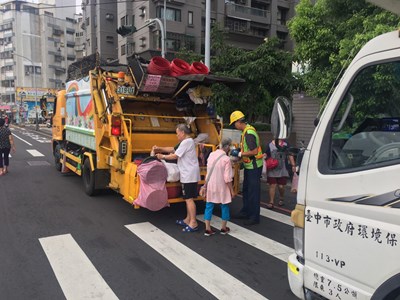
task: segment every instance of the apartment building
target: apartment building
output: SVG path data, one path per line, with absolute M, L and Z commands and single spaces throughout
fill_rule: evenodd
M 27 112 L 34 109 L 35 101 L 33 90 L 37 90 L 38 97 L 46 92 L 55 91 L 62 88 L 65 82 L 67 65 L 76 60 L 75 49 L 75 30 L 76 22 L 74 18 L 75 10 L 75 0 L 45 0 L 40 3 L 31 3 L 23 1 L 9 1 L 2 3 L 0 13 L 0 91 L 2 103 L 24 103 Z M 20 96 L 17 91 L 23 91 Z
M 111 4 L 108 0 L 83 0 L 82 5 L 84 20 L 91 29 L 86 26 L 86 42 L 87 56 L 98 51 L 103 59 L 118 59 L 120 63 L 126 63 L 127 57 L 133 54 L 137 54 L 148 59 L 155 55 L 160 55 L 162 39 L 161 27 L 157 22 L 149 24 L 149 20 L 159 19 L 163 23 L 166 32 L 165 45 L 167 58 L 172 59 L 177 51 L 184 48 L 200 53 L 204 53 L 205 19 L 205 0 L 168 0 L 124 1 Z M 211 0 L 211 24 L 217 23 L 227 33 L 227 42 L 234 46 L 250 50 L 254 49 L 268 38 L 277 37 L 282 40 L 282 47 L 290 51 L 294 46 L 290 40 L 286 23 L 294 14 L 294 8 L 299 0 Z M 116 34 L 116 29 L 121 26 L 135 26 L 137 31 L 130 36 L 122 37 Z M 164 5 L 166 10 L 164 21 Z M 100 9 L 107 6 L 107 9 Z

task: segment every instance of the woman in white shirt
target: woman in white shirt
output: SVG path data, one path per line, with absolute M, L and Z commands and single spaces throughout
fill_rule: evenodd
M 177 164 L 180 172 L 180 180 L 182 184 L 182 193 L 186 203 L 187 213 L 186 218 L 181 220 L 177 220 L 176 224 L 184 226 L 183 231 L 186 232 L 193 232 L 198 231 L 198 224 L 196 218 L 196 205 L 194 200 L 198 195 L 198 182 L 200 179 L 200 172 L 196 149 L 194 140 L 190 136 L 191 131 L 189 126 L 185 124 L 177 124 L 176 131 L 177 137 L 180 143 L 176 150 L 172 147 L 153 147 L 154 152 L 167 152 L 167 155 L 159 153 L 156 155 L 158 159 L 171 160 L 177 160 Z

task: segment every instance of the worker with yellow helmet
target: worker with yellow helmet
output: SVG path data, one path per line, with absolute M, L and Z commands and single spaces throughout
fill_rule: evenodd
M 244 169 L 243 194 L 243 206 L 239 213 L 232 218 L 245 219 L 244 225 L 252 225 L 260 223 L 260 192 L 261 186 L 260 179 L 262 171 L 263 161 L 263 155 L 261 147 L 261 142 L 256 130 L 253 126 L 249 125 L 245 120 L 245 115 L 240 111 L 234 111 L 230 116 L 230 125 L 234 125 L 235 128 L 242 131 L 241 138 L 240 148 L 231 150 L 231 155 L 242 158 Z

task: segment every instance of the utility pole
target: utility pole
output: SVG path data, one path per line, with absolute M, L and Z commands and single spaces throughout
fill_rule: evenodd
M 205 64 L 209 69 L 210 70 L 210 28 L 211 10 L 211 7 L 210 0 L 206 0 L 206 4 L 205 23 Z

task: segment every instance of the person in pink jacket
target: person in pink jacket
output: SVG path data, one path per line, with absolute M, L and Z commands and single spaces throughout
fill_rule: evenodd
M 233 176 L 231 161 L 228 155 L 229 151 L 230 151 L 231 139 L 226 138 L 221 141 L 220 148 L 210 154 L 207 163 L 207 174 L 210 174 L 212 167 L 213 169 L 208 181 L 207 185 L 206 204 L 204 218 L 206 227 L 204 235 L 209 236 L 216 233 L 211 228 L 210 223 L 212 216 L 213 209 L 215 204 L 221 204 L 222 224 L 220 234 L 228 234 L 230 230 L 226 225 L 230 217 L 229 203 L 231 203 L 234 193 L 232 184 Z

